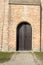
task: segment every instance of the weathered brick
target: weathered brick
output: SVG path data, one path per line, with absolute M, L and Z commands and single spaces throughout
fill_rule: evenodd
M 6 0 L 4 4 L 4 0 L 0 0 L 1 1 L 0 8 L 1 10 L 0 10 L 0 49 L 1 49 L 1 44 L 2 44 L 2 51 L 8 51 L 9 50 L 9 51 L 16 51 L 16 41 L 18 40 L 16 38 L 17 36 L 16 35 L 17 34 L 17 26 L 19 25 L 19 23 L 23 22 L 23 21 L 26 21 L 31 24 L 32 27 L 32 49 L 33 51 L 40 51 L 40 6 L 37 5 L 35 6 L 34 5 L 10 5 L 8 4 L 9 3 L 9 0 Z M 43 26 L 42 26 L 42 37 L 41 37 L 41 41 L 42 41 L 42 50 L 43 50 Z M 42 18 L 42 21 L 43 21 L 43 18 Z M 4 22 L 4 25 L 3 25 L 3 22 Z M 42 25 L 43 25 L 43 22 L 42 22 Z M 43 14 L 42 17 L 43 17 Z M 43 2 L 42 3 L 43 4 Z

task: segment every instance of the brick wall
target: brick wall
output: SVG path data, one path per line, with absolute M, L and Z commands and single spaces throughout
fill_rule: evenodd
M 41 33 L 42 31 L 41 38 L 41 51 L 43 51 L 43 0 L 41 0 L 42 12 L 42 25 L 41 26 L 42 28 Z
M 34 6 L 34 5 L 9 5 L 9 0 L 6 0 L 4 4 L 4 0 L 0 0 L 1 3 L 0 3 L 0 49 L 1 51 L 8 51 L 9 50 L 9 51 L 16 51 L 16 31 L 17 31 L 17 27 L 19 23 L 21 23 L 22 21 L 26 21 L 31 24 L 32 27 L 32 49 L 33 51 L 39 51 L 40 50 L 40 6 Z M 42 41 L 43 41 L 43 38 Z M 43 32 L 43 31 L 42 32 Z M 43 34 L 42 34 L 43 35 Z M 43 36 L 42 37 L 43 37 Z
M 11 15 L 10 19 L 9 32 L 9 44 L 10 50 L 16 50 L 16 32 L 18 24 L 23 21 L 26 21 L 31 24 L 32 28 L 32 50 L 35 51 L 39 51 L 40 49 L 40 6 L 36 6 L 32 5 L 34 6 L 28 5 L 10 5 L 10 11 L 11 13 L 10 17 Z
M 3 30 L 3 26 L 4 16 L 4 0 L 0 0 L 1 4 L 0 2 L 0 52 L 1 50 L 1 49 L 3 41 L 3 32 L 2 34 Z
M 9 8 L 8 10 L 9 7 L 8 2 L 10 1 L 8 0 L 4 1 L 6 0 L 0 0 L 0 50 L 3 51 L 8 51 L 8 12 Z
M 5 10 L 4 15 L 4 19 L 3 32 L 3 40 L 2 47 L 2 51 L 7 51 L 8 49 L 8 24 L 9 20 L 8 20 L 9 8 L 9 3 L 8 5 L 9 1 L 10 0 L 6 0 L 4 3 L 4 12 Z

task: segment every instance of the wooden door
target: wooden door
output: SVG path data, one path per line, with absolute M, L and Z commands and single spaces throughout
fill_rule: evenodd
M 31 25 L 27 24 L 23 24 L 19 26 L 17 34 L 18 32 L 17 36 L 18 35 L 17 39 L 18 37 L 17 48 L 18 46 L 17 50 L 21 50 L 19 51 L 24 50 L 22 51 L 26 50 L 24 51 L 29 50 L 33 49 L 32 48 L 32 30 Z

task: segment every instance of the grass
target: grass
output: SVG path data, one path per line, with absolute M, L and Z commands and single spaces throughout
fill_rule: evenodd
M 9 61 L 14 53 L 15 52 L 0 52 L 0 63 L 6 62 Z M 34 52 L 36 56 L 40 61 L 41 59 L 42 64 L 43 62 L 43 52 Z M 15 53 L 17 54 L 21 53 L 19 52 Z
M 34 52 L 37 58 L 43 63 L 43 52 Z
M 0 63 L 2 63 L 10 60 L 12 56 L 14 53 L 12 52 L 0 52 Z

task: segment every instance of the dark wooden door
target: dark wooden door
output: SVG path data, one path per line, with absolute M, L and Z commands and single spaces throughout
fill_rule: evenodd
M 20 26 L 18 30 L 18 50 L 31 50 L 32 48 L 32 32 L 31 25 L 25 24 L 24 24 Z
M 24 50 L 31 50 L 32 48 L 32 30 L 30 25 L 25 25 L 25 30 L 24 34 L 25 34 L 24 39 L 25 43 L 24 41 Z

